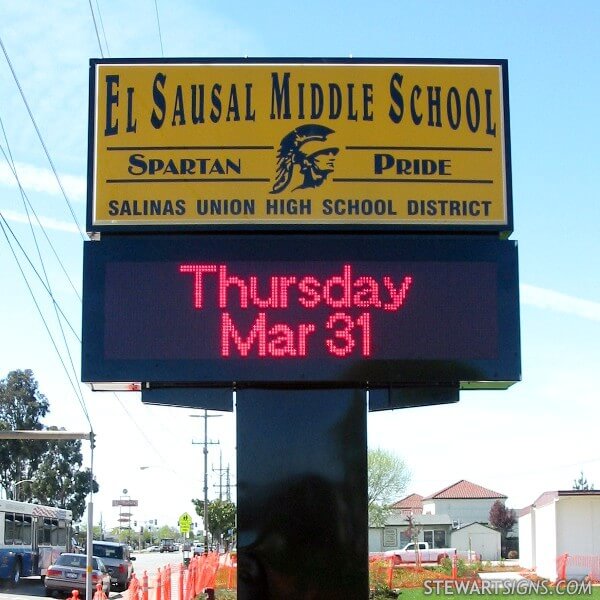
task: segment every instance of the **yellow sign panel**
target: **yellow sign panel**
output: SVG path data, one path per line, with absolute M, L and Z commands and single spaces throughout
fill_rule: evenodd
M 130 226 L 180 226 L 379 225 L 450 228 L 479 226 L 501 230 L 512 226 L 507 140 L 506 62 L 453 63 L 309 62 L 220 63 L 168 62 L 126 64 L 114 61 L 93 61 L 94 120 L 90 173 L 92 184 L 88 222 L 91 229 Z
M 181 515 L 178 521 L 179 528 L 182 533 L 186 533 L 190 531 L 192 522 L 192 517 L 186 512 Z

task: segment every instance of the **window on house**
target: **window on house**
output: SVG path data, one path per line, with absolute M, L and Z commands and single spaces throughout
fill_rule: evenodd
M 412 541 L 410 534 L 405 530 L 400 530 L 400 534 L 399 545 L 401 547 L 403 547 L 408 543 Z
M 446 531 L 444 530 L 434 530 L 434 547 L 437 548 L 442 548 L 446 547 Z
M 398 533 L 396 528 L 384 527 L 384 538 L 383 543 L 384 547 L 396 548 L 398 545 L 398 537 L 397 533 Z
M 442 548 L 446 547 L 446 531 L 442 529 L 437 530 L 425 530 L 423 533 L 423 538 L 425 542 L 428 542 L 431 548 Z

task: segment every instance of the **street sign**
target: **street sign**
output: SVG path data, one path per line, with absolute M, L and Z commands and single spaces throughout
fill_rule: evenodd
M 190 531 L 192 523 L 192 518 L 187 512 L 182 514 L 179 518 L 178 523 L 181 533 L 187 533 Z
M 253 230 L 269 228 L 379 228 L 513 231 L 509 142 L 507 64 L 505 60 L 281 59 L 132 60 L 92 59 L 90 73 L 91 94 L 88 190 L 88 231 L 106 231 L 230 228 Z

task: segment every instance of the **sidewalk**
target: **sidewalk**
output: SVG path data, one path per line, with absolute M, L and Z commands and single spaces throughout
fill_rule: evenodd
M 480 572 L 479 576 L 481 580 L 486 580 L 505 581 L 509 580 L 516 581 L 523 580 L 527 579 L 519 573 L 514 571 L 507 571 L 503 572 Z

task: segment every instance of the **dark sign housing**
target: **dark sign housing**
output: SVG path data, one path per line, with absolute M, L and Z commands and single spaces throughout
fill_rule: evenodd
M 445 383 L 462 387 L 505 388 L 520 379 L 517 254 L 515 242 L 486 238 L 432 236 L 425 240 L 414 237 L 382 235 L 184 235 L 171 236 L 103 236 L 102 242 L 85 244 L 82 380 L 87 382 L 128 381 L 213 386 L 250 385 L 347 385 L 373 386 Z

